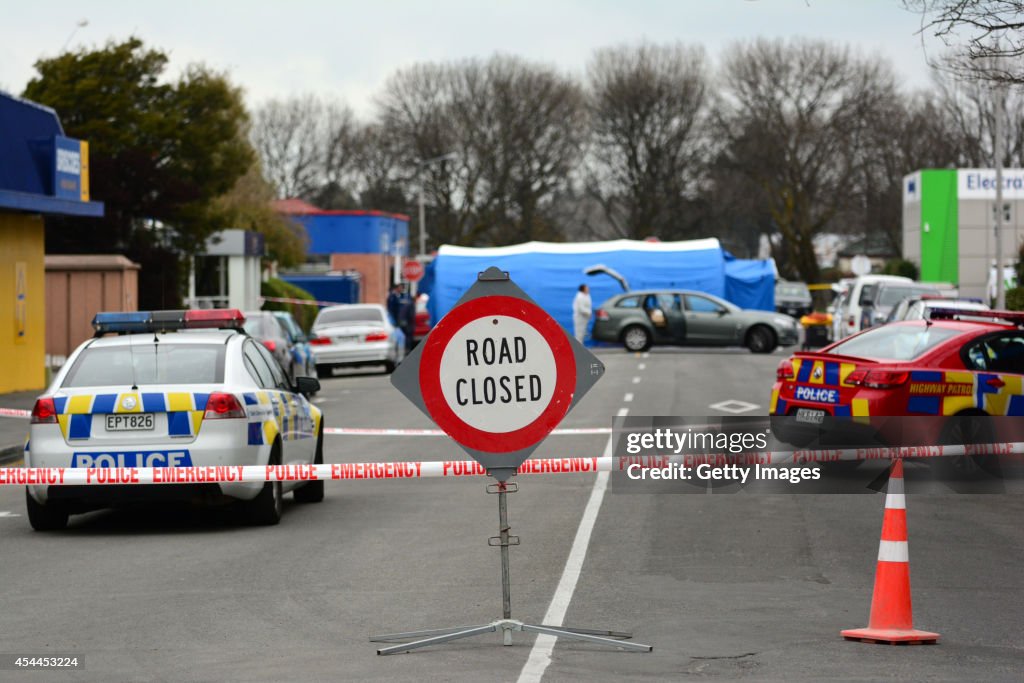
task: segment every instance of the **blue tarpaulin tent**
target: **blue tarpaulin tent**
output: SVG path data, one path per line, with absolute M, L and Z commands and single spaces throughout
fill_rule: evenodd
M 650 242 L 630 240 L 575 243 L 553 243 L 533 242 L 505 247 L 477 248 L 442 246 L 428 271 L 434 280 L 429 288 L 431 317 L 435 321 L 449 311 L 482 271 L 491 265 L 507 271 L 518 285 L 567 330 L 572 330 L 572 302 L 580 284 L 589 284 L 595 308 L 608 298 L 623 291 L 618 283 L 606 275 L 586 276 L 583 269 L 598 264 L 605 265 L 624 276 L 632 289 L 671 288 L 698 290 L 725 298 L 742 307 L 772 310 L 774 306 L 774 263 L 770 261 L 752 261 L 737 259 L 723 249 L 716 238 L 680 242 Z

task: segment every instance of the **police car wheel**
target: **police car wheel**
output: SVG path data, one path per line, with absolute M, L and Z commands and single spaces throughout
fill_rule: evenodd
M 65 507 L 52 503 L 45 505 L 38 503 L 26 489 L 26 502 L 28 518 L 31 526 L 36 531 L 50 531 L 61 530 L 67 527 L 69 515 Z
M 316 480 L 307 483 L 294 491 L 293 496 L 295 501 L 301 503 L 315 503 L 322 502 L 324 495 L 324 480 Z M 317 438 L 316 449 L 313 464 L 323 464 L 323 429 L 322 425 Z
M 940 435 L 940 443 L 948 445 L 976 445 L 995 441 L 991 420 L 986 414 L 979 412 L 965 411 L 947 420 Z M 955 479 L 971 479 L 998 473 L 998 457 L 994 455 L 963 455 L 943 458 L 939 458 L 945 476 Z
M 249 522 L 254 525 L 267 526 L 278 524 L 281 518 L 283 506 L 283 498 L 282 483 L 278 481 L 267 481 L 257 497 L 247 502 L 246 507 Z M 280 450 L 280 442 L 275 442 L 269 463 L 276 464 L 281 463 Z

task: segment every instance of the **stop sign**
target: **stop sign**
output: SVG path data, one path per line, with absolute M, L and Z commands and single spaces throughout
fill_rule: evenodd
M 497 268 L 489 268 L 392 375 L 392 384 L 423 411 L 428 417 L 495 477 L 504 482 L 519 467 L 603 373 L 605 366 Z
M 405 260 L 402 266 L 402 276 L 404 280 L 411 282 L 416 282 L 423 278 L 424 272 L 424 267 L 418 260 Z

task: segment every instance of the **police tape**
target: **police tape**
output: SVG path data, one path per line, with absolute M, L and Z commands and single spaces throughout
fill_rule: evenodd
M 448 460 L 444 461 L 410 461 L 250 466 L 138 467 L 61 468 L 49 467 L 0 468 L 0 485 L 118 485 L 175 484 L 334 480 L 449 478 L 482 476 L 487 474 L 486 468 L 472 460 Z M 727 453 L 549 458 L 527 460 L 517 468 L 517 474 L 570 474 L 606 471 L 627 471 L 633 464 L 645 468 L 660 468 L 672 464 L 688 466 L 707 464 L 714 466 L 759 464 L 771 466 L 838 462 L 928 458 L 985 455 L 1024 455 L 1024 441 L 989 444 L 771 452 Z
M 324 433 L 330 435 L 365 436 L 445 436 L 445 432 L 439 429 L 368 428 L 351 428 L 347 427 L 339 428 L 324 427 Z M 612 427 L 597 427 L 595 428 L 557 428 L 552 431 L 550 435 L 606 435 L 612 433 Z
M 31 410 L 0 408 L 0 417 L 26 418 L 24 419 L 31 418 Z
M 335 302 L 304 299 L 277 297 L 261 297 L 262 301 L 266 301 L 278 303 L 284 303 L 304 305 L 327 306 L 343 305 L 342 302 Z

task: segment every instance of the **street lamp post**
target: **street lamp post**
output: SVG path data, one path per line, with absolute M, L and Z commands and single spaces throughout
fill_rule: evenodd
M 425 206 L 424 199 L 424 169 L 431 164 L 455 159 L 458 156 L 454 153 L 448 153 L 443 155 L 424 160 L 417 161 L 417 170 L 419 183 L 418 202 L 419 226 L 419 253 L 421 257 L 426 256 Z

